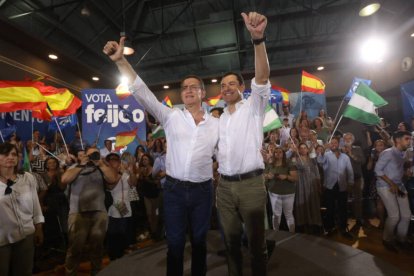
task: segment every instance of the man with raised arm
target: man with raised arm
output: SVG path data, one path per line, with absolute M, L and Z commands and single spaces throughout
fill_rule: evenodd
M 265 30 L 267 23 L 267 17 L 253 11 L 248 14 L 242 13 L 246 27 L 251 36 L 255 55 L 255 77 L 251 82 L 252 95 L 245 101 L 241 96 L 245 88 L 243 78 L 238 74 L 233 72 L 227 73 L 221 79 L 221 95 L 227 105 L 220 119 L 219 144 L 218 157 L 220 180 L 217 190 L 217 206 L 224 235 L 228 258 L 228 267 L 229 275 L 242 275 L 241 239 L 243 231 L 242 223 L 244 223 L 249 245 L 251 260 L 251 270 L 253 275 L 263 276 L 267 274 L 267 252 L 265 238 L 265 209 L 267 195 L 263 175 L 264 164 L 261 152 L 263 137 L 263 125 L 265 109 L 269 99 L 270 89 L 269 76 L 270 72 L 265 45 Z
M 186 76 L 181 83 L 181 97 L 185 106 L 184 110 L 169 108 L 160 103 L 124 57 L 123 52 L 125 38 L 123 36 L 118 43 L 112 40 L 106 44 L 103 50 L 117 66 L 120 72 L 130 80 L 130 90 L 137 101 L 162 124 L 167 138 L 168 150 L 166 157 L 166 180 L 163 191 L 166 235 L 168 247 L 167 260 L 167 275 L 183 275 L 183 257 L 187 230 L 189 226 L 192 248 L 192 260 L 191 271 L 192 275 L 206 275 L 206 237 L 209 227 L 212 205 L 213 193 L 212 180 L 213 176 L 212 165 L 213 161 L 212 157 L 218 140 L 218 119 L 211 116 L 202 109 L 201 104 L 205 94 L 204 82 L 197 76 Z

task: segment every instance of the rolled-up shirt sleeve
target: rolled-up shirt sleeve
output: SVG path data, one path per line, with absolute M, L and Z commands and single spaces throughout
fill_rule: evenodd
M 387 165 L 391 160 L 391 156 L 390 151 L 385 151 L 381 153 L 379 158 L 375 166 L 375 173 L 377 177 L 383 176 L 386 175 L 385 170 L 385 168 Z
M 253 110 L 253 111 L 258 113 L 259 115 L 263 115 L 269 99 L 270 95 L 271 86 L 269 81 L 268 80 L 266 84 L 260 85 L 256 84 L 255 79 L 254 77 L 251 82 L 251 86 L 252 92 L 250 97 L 252 102 Z
M 165 124 L 168 119 L 169 114 L 171 114 L 174 110 L 164 105 L 160 102 L 158 100 L 153 93 L 147 86 L 139 76 L 137 76 L 132 85 L 129 86 L 129 89 L 136 100 L 152 115 L 163 125 Z

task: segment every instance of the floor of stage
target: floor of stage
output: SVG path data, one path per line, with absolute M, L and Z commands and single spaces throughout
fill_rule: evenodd
M 293 234 L 281 231 L 277 232 L 269 230 L 267 234 L 267 240 L 275 242 L 275 248 L 269 258 L 268 267 L 269 275 L 350 275 L 354 276 L 361 275 L 368 276 L 379 275 L 408 275 L 396 267 L 370 254 L 355 248 L 325 238 L 301 234 Z M 112 262 L 98 274 L 100 276 L 127 275 L 150 275 L 154 276 L 165 275 L 166 267 L 166 245 L 165 241 L 143 249 L 138 250 L 116 261 Z M 217 251 L 224 248 L 218 231 L 209 231 L 208 236 L 208 251 L 207 260 L 208 268 L 207 275 L 227 275 L 226 259 L 217 255 Z M 191 257 L 191 246 L 187 242 L 185 250 L 184 275 L 190 275 Z M 250 275 L 248 251 L 243 247 L 244 263 L 244 275 Z

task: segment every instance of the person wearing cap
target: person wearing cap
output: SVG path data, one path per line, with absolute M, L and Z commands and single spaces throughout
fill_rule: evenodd
M 176 108 L 170 108 L 160 103 L 144 82 L 137 74 L 123 55 L 125 37 L 122 37 L 119 42 L 109 40 L 102 51 L 117 65 L 119 71 L 129 79 L 131 92 L 135 99 L 152 115 L 160 122 L 164 129 L 167 141 L 168 149 L 166 156 L 166 179 L 163 189 L 164 211 L 164 219 L 168 249 L 167 256 L 167 275 L 183 275 L 184 252 L 187 229 L 190 233 L 192 248 L 191 275 L 205 275 L 207 270 L 206 260 L 207 252 L 206 238 L 210 225 L 210 218 L 212 210 L 213 194 L 212 176 L 213 156 L 218 140 L 219 121 L 204 110 L 201 104 L 206 92 L 203 81 L 200 77 L 193 75 L 185 77 L 181 83 L 181 98 L 185 106 L 183 110 Z
M 217 189 L 217 207 L 223 231 L 227 253 L 228 275 L 242 275 L 242 260 L 241 245 L 244 222 L 251 259 L 251 270 L 253 275 L 267 276 L 267 251 L 265 239 L 265 212 L 267 195 L 263 176 L 264 164 L 261 152 L 263 140 L 263 125 L 265 110 L 270 94 L 269 67 L 265 45 L 265 37 L 264 33 L 267 23 L 267 17 L 251 11 L 249 14 L 241 13 L 247 29 L 250 33 L 252 39 L 255 55 L 255 76 L 251 82 L 252 94 L 247 100 L 242 98 L 242 92 L 245 88 L 244 81 L 240 74 L 233 72 L 225 73 L 221 81 L 221 91 L 222 99 L 228 104 L 220 118 L 220 135 L 217 159 L 219 166 L 220 179 Z
M 106 139 L 104 141 L 104 146 L 101 150 L 100 148 L 100 154 L 102 158 L 105 158 L 108 154 L 112 152 L 112 140 Z

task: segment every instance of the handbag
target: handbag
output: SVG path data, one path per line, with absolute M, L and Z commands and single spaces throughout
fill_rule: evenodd
M 121 216 L 122 217 L 123 217 L 128 214 L 129 211 L 124 200 L 124 183 L 122 178 L 121 177 L 122 200 L 115 203 L 114 205 L 116 209 L 117 209 Z

